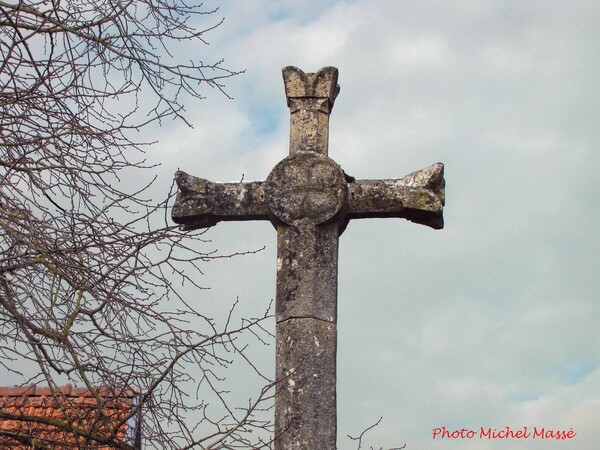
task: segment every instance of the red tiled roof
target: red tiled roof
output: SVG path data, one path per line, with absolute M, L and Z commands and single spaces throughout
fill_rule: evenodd
M 22 387 L 0 387 L 0 448 L 20 450 L 41 449 L 70 450 L 79 449 L 110 450 L 122 448 L 141 449 L 141 414 L 137 413 L 130 418 L 137 399 L 136 392 L 114 391 L 105 386 L 91 391 L 86 388 L 76 388 L 68 384 L 62 387 L 52 389 L 33 385 Z M 126 446 L 114 445 L 115 438 Z

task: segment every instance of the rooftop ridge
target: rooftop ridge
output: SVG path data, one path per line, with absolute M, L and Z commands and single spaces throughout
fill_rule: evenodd
M 118 397 L 124 395 L 127 397 L 134 397 L 139 394 L 139 389 L 129 388 L 124 389 L 116 388 L 112 388 L 106 385 L 102 385 L 94 389 L 95 393 L 86 387 L 81 388 L 75 387 L 68 382 L 65 386 L 58 386 L 53 388 L 48 386 L 39 386 L 35 384 L 31 384 L 23 386 L 0 386 L 0 397 L 41 397 L 57 395 L 68 397 L 93 397 L 97 396 L 104 397 Z

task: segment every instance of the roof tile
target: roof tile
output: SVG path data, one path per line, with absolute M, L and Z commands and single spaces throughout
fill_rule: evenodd
M 106 386 L 91 390 L 84 388 L 74 388 L 71 384 L 60 387 L 52 388 L 32 385 L 8 387 L 0 387 L 0 448 L 9 448 L 17 450 L 31 449 L 34 442 L 40 449 L 40 444 L 53 449 L 74 449 L 84 447 L 89 449 L 110 450 L 116 447 L 94 443 L 86 435 L 92 434 L 106 438 L 115 436 L 122 441 L 126 441 L 135 448 L 141 448 L 141 415 L 139 411 L 130 418 L 137 393 L 132 390 L 124 391 L 111 389 Z M 79 429 L 79 433 L 68 432 L 70 426 Z

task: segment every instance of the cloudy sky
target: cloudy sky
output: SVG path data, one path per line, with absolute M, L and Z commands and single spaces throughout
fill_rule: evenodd
M 289 123 L 280 68 L 292 64 L 310 73 L 329 65 L 339 68 L 341 90 L 331 117 L 330 156 L 355 178 L 396 178 L 439 161 L 446 165 L 445 229 L 437 231 L 394 218 L 352 222 L 340 240 L 338 370 L 338 449 L 356 448 L 345 435 L 355 435 L 384 416 L 381 424 L 367 435 L 367 446 L 427 450 L 509 450 L 592 449 L 600 442 L 600 291 L 598 272 L 600 201 L 597 176 L 600 168 L 600 1 L 281 1 L 224 1 L 218 13 L 207 21 L 225 16 L 225 23 L 206 37 L 212 45 L 195 49 L 202 58 L 224 58 L 228 67 L 247 71 L 227 84 L 233 101 L 213 92 L 187 109 L 194 130 L 174 123 L 157 131 L 154 157 L 161 161 L 166 186 L 176 168 L 214 181 L 261 180 L 287 153 Z M 199 308 L 219 310 L 239 297 L 243 310 L 259 315 L 275 296 L 275 231 L 269 223 L 222 223 L 209 231 L 210 245 L 224 252 L 267 247 L 259 254 L 207 264 L 202 284 L 212 289 L 196 300 Z M 480 428 L 534 428 L 576 431 L 576 438 L 567 441 L 479 439 Z M 433 428 L 477 430 L 474 439 L 432 439 Z M 272 364 L 273 346 L 256 350 L 261 364 Z

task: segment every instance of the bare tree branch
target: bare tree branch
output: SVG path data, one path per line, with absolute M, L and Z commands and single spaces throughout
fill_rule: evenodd
M 363 439 L 366 433 L 371 430 L 377 427 L 382 421 L 383 417 L 380 417 L 375 423 L 371 425 L 366 428 L 356 437 L 350 436 L 352 435 L 347 435 L 347 437 L 354 441 L 357 441 L 357 450 L 361 450 L 363 443 Z M 402 447 L 394 447 L 386 450 L 401 450 L 407 448 L 405 443 Z M 370 450 L 376 450 L 372 447 L 370 447 Z M 381 446 L 378 450 L 384 450 Z
M 166 221 L 170 197 L 157 202 L 146 198 L 153 181 L 152 165 L 143 159 L 147 142 L 135 140 L 132 136 L 148 125 L 173 117 L 183 120 L 184 102 L 202 98 L 207 87 L 223 92 L 226 79 L 240 72 L 225 68 L 222 62 L 178 60 L 175 49 L 184 42 L 206 44 L 205 35 L 223 22 L 212 18 L 215 12 L 180 0 L 29 0 L 0 2 L 0 191 L 0 366 L 18 375 L 23 362 L 39 368 L 35 373 L 22 374 L 23 383 L 43 383 L 55 389 L 68 380 L 93 392 L 100 385 L 111 387 L 117 393 L 135 389 L 141 401 L 127 416 L 121 417 L 111 426 L 84 431 L 66 418 L 51 424 L 86 441 L 87 449 L 105 445 L 127 449 L 116 430 L 142 409 L 144 416 L 144 432 L 147 448 L 270 448 L 271 426 L 263 411 L 272 403 L 269 377 L 261 373 L 245 354 L 248 338 L 262 345 L 271 339 L 263 323 L 271 314 L 218 324 L 189 303 L 180 287 L 202 288 L 197 279 L 203 265 L 215 258 L 232 256 L 206 252 L 202 233 L 184 234 Z M 257 397 L 238 410 L 224 390 L 224 372 L 236 361 L 240 361 L 267 386 Z M 31 441 L 31 437 L 3 432 L 0 438 L 23 444 Z M 25 421 L 44 420 L 22 414 L 19 419 L 0 409 L 0 418 Z M 100 412 L 107 401 L 98 394 L 94 399 Z M 36 448 L 55 448 L 51 442 L 36 442 Z M 205 28 L 195 28 L 202 21 L 210 21 Z

